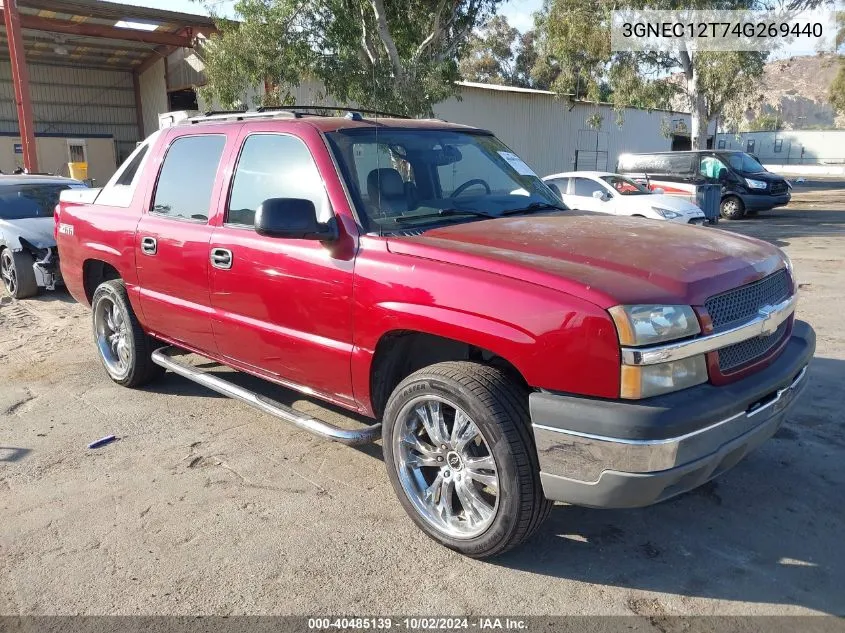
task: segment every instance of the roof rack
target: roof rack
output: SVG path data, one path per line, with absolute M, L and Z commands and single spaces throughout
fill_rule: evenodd
M 202 114 L 179 121 L 176 125 L 191 125 L 211 121 L 239 121 L 258 118 L 300 118 L 306 116 L 332 116 L 326 112 L 345 113 L 346 118 L 354 120 L 362 120 L 362 113 L 379 117 L 410 119 L 414 118 L 409 116 L 368 109 L 355 109 L 336 106 L 291 105 L 289 106 L 262 106 L 253 111 L 239 110 L 227 110 L 209 111 Z

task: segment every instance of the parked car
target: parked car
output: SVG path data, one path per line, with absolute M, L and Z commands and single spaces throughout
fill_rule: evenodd
M 703 224 L 707 221 L 702 210 L 692 203 L 679 198 L 663 194 L 661 189 L 653 191 L 627 177 L 607 172 L 587 171 L 576 171 L 550 175 L 543 178 L 544 182 L 555 186 L 567 208 L 626 216 L 633 216 L 664 220 L 685 224 Z
M 663 188 L 666 193 L 688 196 L 693 186 L 704 184 L 719 184 L 722 188 L 720 211 L 722 217 L 733 220 L 788 204 L 791 198 L 790 185 L 783 177 L 767 171 L 753 156 L 739 151 L 702 150 L 681 152 L 663 152 L 644 154 L 622 154 L 617 161 L 617 172 L 637 180 L 641 180 L 653 187 Z
M 689 490 L 724 472 L 776 431 L 807 380 L 806 369 L 816 345 L 812 327 L 794 318 L 796 292 L 789 260 L 777 247 L 747 237 L 567 210 L 530 167 L 489 132 L 439 121 L 309 116 L 295 112 L 201 116 L 156 133 L 139 146 L 97 196 L 64 194 L 55 218 L 64 280 L 74 298 L 91 306 L 96 347 L 108 375 L 118 384 L 138 388 L 168 369 L 319 435 L 347 443 L 383 440 L 384 463 L 399 500 L 413 521 L 431 538 L 470 557 L 494 556 L 528 538 L 549 514 L 553 500 L 594 507 L 646 506 Z M 180 356 L 185 350 L 381 421 L 359 429 L 339 428 L 208 373 Z
M 53 289 L 61 282 L 54 235 L 53 211 L 59 200 L 59 193 L 66 189 L 86 186 L 82 182 L 66 178 L 34 175 L 0 175 L 0 276 L 7 292 L 17 300 L 37 295 L 39 288 Z

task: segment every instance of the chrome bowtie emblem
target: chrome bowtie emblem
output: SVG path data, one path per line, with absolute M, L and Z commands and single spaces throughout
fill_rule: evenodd
M 779 324 L 775 319 L 775 314 L 776 310 L 775 306 L 767 305 L 758 309 L 758 315 L 762 320 L 761 337 L 766 337 L 772 335 L 776 331 Z

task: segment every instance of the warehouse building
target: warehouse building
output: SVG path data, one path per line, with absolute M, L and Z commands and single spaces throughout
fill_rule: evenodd
M 0 58 L 0 172 L 10 173 L 17 168 L 68 175 L 70 163 L 87 165 L 88 176 L 98 183 L 104 183 L 139 140 L 158 128 L 158 113 L 197 105 L 176 82 L 185 81 L 184 72 L 175 75 L 173 83 L 167 80 L 167 57 L 173 57 L 181 69 L 196 43 L 213 31 L 213 22 L 207 17 L 124 5 L 96 0 L 4 0 L 3 7 L 4 20 Z
M 716 146 L 720 149 L 744 151 L 755 155 L 766 165 L 806 165 L 810 166 L 835 165 L 840 166 L 845 165 L 845 130 L 782 130 L 780 131 L 768 131 L 735 133 L 719 133 Z

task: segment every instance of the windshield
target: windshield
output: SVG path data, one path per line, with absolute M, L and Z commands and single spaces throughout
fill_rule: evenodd
M 728 155 L 729 162 L 732 168 L 737 171 L 749 173 L 758 173 L 766 171 L 764 167 L 754 158 L 750 155 L 746 153 L 733 153 Z
M 368 230 L 388 231 L 445 222 L 465 222 L 482 217 L 562 207 L 562 203 L 528 166 L 492 135 L 444 130 L 416 130 L 389 128 L 358 128 L 328 133 L 329 142 L 344 172 L 360 212 L 369 223 Z
M 611 185 L 618 194 L 622 196 L 651 194 L 652 192 L 641 185 L 630 179 L 621 176 L 613 175 L 601 176 L 601 179 Z
M 67 184 L 21 184 L 0 187 L 0 219 L 7 220 L 14 220 L 41 217 L 52 217 L 56 206 L 59 201 L 60 192 L 70 188 Z

